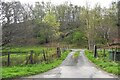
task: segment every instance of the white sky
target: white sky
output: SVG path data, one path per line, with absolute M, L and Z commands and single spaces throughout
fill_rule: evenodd
M 86 4 L 86 1 L 89 2 L 90 6 L 94 7 L 93 6 L 97 3 L 101 3 L 99 4 L 103 7 L 109 7 L 112 1 L 116 1 L 115 2 L 118 0 L 13 0 L 16 1 L 20 1 L 22 3 L 28 3 L 33 4 L 38 1 L 41 2 L 42 1 L 46 2 L 51 1 L 52 4 L 56 4 L 57 5 L 65 2 L 66 1 L 70 2 L 75 5 L 81 5 L 82 6 Z M 12 0 L 2 0 L 5 1 L 14 1 Z

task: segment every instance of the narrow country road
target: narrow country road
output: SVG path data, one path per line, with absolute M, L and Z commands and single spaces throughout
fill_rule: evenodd
M 88 60 L 85 56 L 84 54 L 84 50 L 74 49 L 72 51 L 63 62 L 60 66 L 47 72 L 40 74 L 27 77 L 25 78 L 112 78 L 116 77 L 111 74 L 109 74 L 95 67 L 95 65 L 89 61 Z M 71 56 L 77 51 L 79 50 L 80 52 L 80 54 L 77 60 L 79 61 L 77 61 Z

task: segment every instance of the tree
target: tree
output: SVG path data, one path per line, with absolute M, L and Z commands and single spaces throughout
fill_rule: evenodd
M 1 4 L 2 9 L 2 13 L 0 13 L 2 15 L 2 19 L 3 39 L 3 45 L 8 43 L 12 40 L 13 40 L 15 34 L 18 34 L 15 32 L 21 32 L 23 29 L 22 34 L 24 34 L 24 41 L 25 39 L 27 42 L 27 38 L 28 34 L 34 35 L 33 39 L 38 39 L 40 43 L 47 43 L 51 41 L 60 39 L 60 41 L 65 41 L 67 37 L 68 38 L 66 42 L 70 42 L 69 41 L 74 44 L 85 43 L 86 43 L 86 39 L 88 41 L 87 43 L 89 47 L 89 49 L 93 49 L 94 45 L 102 44 L 106 45 L 108 43 L 112 42 L 112 41 L 115 35 L 116 37 L 117 31 L 117 25 L 119 26 L 118 18 L 119 13 L 117 13 L 117 7 L 119 7 L 116 2 L 113 2 L 109 8 L 100 8 L 102 7 L 98 4 L 93 8 L 89 8 L 91 7 L 87 4 L 86 6 L 80 7 L 82 6 L 73 5 L 72 3 L 66 2 L 62 4 L 58 5 L 54 5 L 50 2 L 45 2 L 47 3 L 41 2 L 36 2 L 35 5 L 26 4 L 22 4 L 18 1 L 14 1 L 10 2 L 2 2 L 2 6 Z M 18 25 L 22 25 L 22 27 L 18 27 Z M 14 30 L 13 28 L 14 26 Z
M 117 27 L 118 26 L 117 30 L 118 28 L 118 39 L 120 39 L 120 34 L 119 36 L 120 28 L 120 0 L 117 4 L 118 12 L 117 16 L 118 14 L 118 22 L 117 25 L 118 23 Z
M 49 26 L 49 27 L 45 29 L 45 32 L 49 32 L 47 33 L 46 34 L 46 35 L 50 35 L 50 38 L 58 37 L 59 35 L 59 28 L 60 24 L 57 20 L 56 15 L 52 12 L 47 12 L 47 13 L 44 18 L 43 21 L 43 22 Z
M 93 49 L 94 43 L 94 16 L 91 12 L 88 5 L 87 3 L 86 8 L 84 6 L 81 10 L 80 17 L 80 21 L 82 25 L 84 25 L 87 39 L 88 41 L 88 45 L 90 50 Z
M 45 6 L 44 2 L 39 3 L 41 2 L 36 2 L 35 5 L 33 12 L 34 15 L 36 20 L 42 21 L 43 18 L 45 14 Z

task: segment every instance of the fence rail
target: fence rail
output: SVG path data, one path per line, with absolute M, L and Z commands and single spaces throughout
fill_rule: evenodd
M 5 56 L 9 54 L 7 53 L 14 54 L 24 54 L 29 52 L 12 52 L 8 51 L 10 52 L 2 52 L 2 56 Z

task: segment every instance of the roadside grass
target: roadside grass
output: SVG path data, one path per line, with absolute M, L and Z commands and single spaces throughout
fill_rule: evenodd
M 95 62 L 96 66 L 100 67 L 102 69 L 110 73 L 112 73 L 116 75 L 120 75 L 120 71 L 119 66 L 120 66 L 120 62 L 115 62 L 110 60 L 108 56 L 109 56 L 108 51 L 106 51 L 106 57 L 103 57 L 102 55 L 102 51 L 98 51 L 98 58 L 94 58 L 93 53 L 92 51 L 86 50 L 85 53 L 89 60 L 91 60 L 94 64 Z
M 2 78 L 6 80 L 7 78 L 9 80 L 9 78 L 17 78 L 26 76 L 35 75 L 36 74 L 45 72 L 56 67 L 60 65 L 65 58 L 66 58 L 70 51 L 68 50 L 62 53 L 60 58 L 56 59 L 54 59 L 54 61 L 49 63 L 43 62 L 40 64 L 30 64 L 21 66 L 17 66 L 5 67 L 2 68 Z

